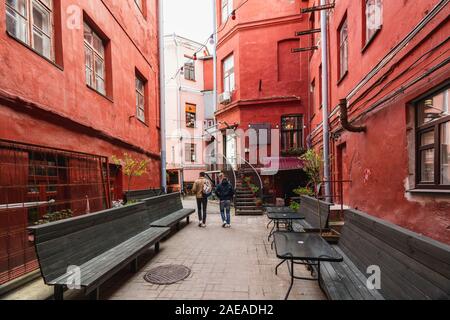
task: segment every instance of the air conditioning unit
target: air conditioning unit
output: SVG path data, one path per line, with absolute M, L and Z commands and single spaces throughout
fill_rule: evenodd
M 226 105 L 227 104 L 231 103 L 231 92 L 227 91 L 226 91 L 219 95 L 218 99 L 220 104 Z

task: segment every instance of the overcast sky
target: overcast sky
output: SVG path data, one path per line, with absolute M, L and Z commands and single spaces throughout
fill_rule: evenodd
M 203 43 L 213 33 L 212 2 L 214 0 L 164 0 L 165 19 L 164 34 L 170 34 L 175 33 L 181 36 Z

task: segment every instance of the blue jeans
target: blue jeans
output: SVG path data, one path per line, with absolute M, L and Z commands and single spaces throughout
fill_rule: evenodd
M 222 218 L 222 221 L 228 223 L 226 224 L 230 224 L 231 222 L 231 200 L 222 200 L 224 201 L 220 201 L 220 210 Z M 226 215 L 225 217 L 225 213 L 226 211 Z

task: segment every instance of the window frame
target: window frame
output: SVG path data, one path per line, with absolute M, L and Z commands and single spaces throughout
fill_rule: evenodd
M 197 127 L 196 121 L 197 121 L 197 105 L 195 104 L 189 103 L 185 103 L 185 124 L 186 128 L 192 129 Z M 193 115 L 193 119 L 194 119 L 192 126 L 187 124 L 191 122 L 188 122 L 188 115 Z M 195 107 L 196 111 L 196 112 L 188 112 L 187 109 L 188 106 L 193 107 Z
M 147 105 L 146 92 L 147 80 L 140 75 L 136 72 L 135 75 L 135 83 L 136 105 L 136 118 L 140 121 L 145 124 L 147 124 Z M 142 93 L 139 89 L 138 86 L 138 82 L 139 80 L 142 84 Z M 139 106 L 139 101 L 138 96 L 142 97 L 143 104 Z M 141 110 L 144 117 L 143 120 L 139 115 L 139 111 Z
M 189 59 L 185 61 L 183 69 L 184 75 L 184 79 L 190 81 L 196 81 L 196 70 L 195 61 L 192 59 L 187 57 L 185 57 Z
M 338 69 L 338 84 L 345 78 L 349 71 L 349 34 L 348 30 L 349 30 L 347 14 L 346 12 L 339 26 L 337 31 L 338 41 L 338 47 L 337 45 L 339 63 L 337 67 Z M 344 71 L 343 67 L 343 50 L 345 47 L 346 53 L 345 65 L 346 67 Z M 343 40 L 342 32 L 344 29 L 346 26 L 346 36 Z
M 363 15 L 362 24 L 362 35 L 363 33 L 362 42 L 362 47 L 363 45 L 362 51 L 364 52 L 366 48 L 370 45 L 379 33 L 381 30 L 383 25 L 383 21 L 384 9 L 382 0 L 362 0 L 362 17 Z M 381 11 L 381 19 L 380 24 L 377 29 L 374 30 L 373 34 L 369 35 L 369 31 L 367 22 L 368 20 L 368 9 L 367 11 L 368 6 L 367 5 L 369 1 L 376 1 L 378 5 L 379 4 Z
M 185 143 L 185 162 L 193 164 L 197 162 L 197 154 L 196 156 L 197 150 L 197 146 L 195 143 L 191 142 L 187 143 Z M 189 151 L 189 152 L 186 151 L 190 150 Z
M 421 98 L 416 100 L 412 104 L 415 109 L 414 113 L 415 115 L 415 154 L 416 162 L 415 160 L 416 188 L 419 189 L 442 190 L 450 190 L 450 184 L 447 185 L 441 184 L 441 133 L 442 125 L 450 121 L 450 114 L 424 124 L 419 124 L 420 114 L 420 109 L 419 107 L 422 102 L 435 96 L 447 90 L 450 90 L 450 83 Z M 434 166 L 433 170 L 434 174 L 434 182 L 422 182 L 422 160 L 421 156 L 422 152 L 430 149 L 434 149 Z M 422 146 L 421 137 L 428 132 L 434 132 L 434 143 Z M 450 104 L 450 93 L 447 96 L 447 104 Z
M 85 81 L 87 86 L 103 96 L 107 97 L 107 85 L 106 54 L 107 46 L 106 42 L 103 37 L 99 35 L 95 28 L 94 28 L 84 19 L 83 28 L 83 41 L 85 52 Z M 97 74 L 95 65 L 96 57 L 99 57 L 103 63 L 103 77 L 98 76 L 103 82 L 103 92 L 97 88 Z M 102 45 L 103 50 L 103 54 L 96 49 L 95 48 L 93 43 L 89 43 L 84 36 L 86 32 L 86 26 L 90 29 L 92 36 L 93 42 L 95 37 L 99 39 Z M 86 69 L 90 68 L 86 65 L 87 59 L 86 55 L 87 53 L 86 49 L 91 51 L 91 76 L 90 83 L 88 83 L 88 79 L 86 75 Z
M 54 0 L 48 0 L 48 5 L 45 1 L 39 0 L 24 0 L 26 10 L 25 15 L 13 8 L 5 0 L 5 27 L 8 34 L 13 38 L 28 47 L 34 52 L 50 62 L 54 63 L 56 62 L 55 51 L 55 35 L 54 31 L 55 27 L 55 22 L 54 13 L 55 5 Z M 16 14 L 20 16 L 20 18 L 24 20 L 26 33 L 25 36 L 25 40 L 18 37 L 9 31 L 7 23 L 8 9 L 13 11 Z M 36 7 L 40 7 L 48 13 L 49 22 L 48 26 L 49 30 L 48 33 L 34 25 L 33 9 L 36 2 Z M 49 41 L 49 56 L 47 56 L 42 52 L 35 48 L 34 33 L 35 28 L 43 37 L 47 37 Z
M 228 19 L 231 15 L 234 9 L 234 1 L 232 0 L 222 0 L 221 3 L 221 24 L 225 24 L 228 20 Z M 226 13 L 225 11 L 226 8 Z
M 229 54 L 224 60 L 223 58 L 222 66 L 223 78 L 222 76 L 223 86 L 223 90 L 224 92 L 228 91 L 231 93 L 235 91 L 236 89 L 235 67 L 235 66 L 234 53 Z M 229 60 L 233 62 L 232 67 L 229 69 L 224 69 L 226 68 L 226 64 Z M 226 90 L 227 86 L 228 83 L 228 89 L 230 90 Z M 232 79 L 232 83 L 231 80 L 231 76 L 233 76 Z
M 292 148 L 296 148 L 298 149 L 303 148 L 305 147 L 304 140 L 304 133 L 305 119 L 303 114 L 288 114 L 286 115 L 282 115 L 281 117 L 280 136 L 281 141 L 280 142 L 280 151 L 281 153 L 285 153 L 289 152 Z M 292 135 L 298 134 L 297 140 L 299 144 L 297 147 L 293 147 L 285 148 L 288 147 L 284 145 L 284 141 L 283 138 L 284 134 L 289 134 L 287 133 L 292 133 Z M 286 118 L 299 118 L 300 120 L 300 128 L 294 129 L 285 129 L 284 124 L 284 119 L 288 119 Z

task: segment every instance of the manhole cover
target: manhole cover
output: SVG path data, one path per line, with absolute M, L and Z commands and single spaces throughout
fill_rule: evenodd
M 164 265 L 155 268 L 149 271 L 144 277 L 145 280 L 150 283 L 160 285 L 168 285 L 176 283 L 185 279 L 190 275 L 191 271 L 188 267 L 181 265 Z

